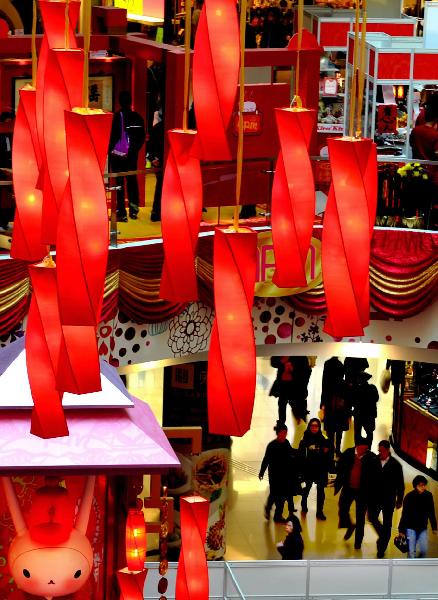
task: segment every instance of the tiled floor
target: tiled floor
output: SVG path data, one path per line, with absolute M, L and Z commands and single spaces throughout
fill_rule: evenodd
M 242 438 L 234 438 L 232 449 L 232 471 L 230 478 L 230 502 L 227 519 L 227 547 L 226 556 L 227 560 L 280 559 L 275 544 L 284 537 L 284 526 L 268 522 L 263 518 L 263 507 L 268 491 L 267 479 L 260 482 L 257 476 L 266 445 L 274 436 L 273 427 L 277 419 L 277 400 L 268 396 L 269 390 L 276 373 L 267 358 L 259 358 L 256 396 L 251 430 Z M 342 539 L 345 531 L 337 528 L 337 512 L 338 498 L 333 496 L 333 487 L 329 486 L 326 491 L 325 513 L 327 517 L 326 523 L 315 519 L 316 490 L 312 489 L 309 499 L 309 512 L 305 517 L 299 512 L 295 513 L 301 519 L 305 547 L 304 558 L 376 558 L 376 535 L 371 525 L 366 524 L 364 541 L 361 550 L 354 550 L 354 537 L 347 542 Z M 128 381 L 131 392 L 139 396 L 147 394 L 148 401 L 161 423 L 162 383 L 162 370 L 157 369 L 130 376 Z M 392 420 L 392 388 L 387 395 L 380 394 L 377 425 L 374 437 L 373 451 L 377 449 L 377 442 L 390 436 Z M 321 391 L 323 360 L 317 359 L 309 384 L 308 406 L 310 411 L 310 417 L 317 416 Z M 288 412 L 289 438 L 293 446 L 297 446 L 306 425 L 296 426 Z M 383 359 L 379 360 L 370 360 L 369 372 L 373 374 L 372 383 L 376 383 L 385 363 Z M 411 482 L 417 472 L 408 465 L 403 464 L 407 492 L 412 489 Z M 438 558 L 438 537 L 429 535 L 429 556 Z M 391 540 L 386 557 L 399 559 L 403 556 L 393 545 Z M 344 434 L 343 449 L 353 445 L 353 433 L 351 429 Z M 428 488 L 433 492 L 438 514 L 438 485 L 431 481 Z M 400 516 L 401 510 L 394 513 L 394 536 Z M 296 497 L 295 504 L 298 509 L 300 497 Z

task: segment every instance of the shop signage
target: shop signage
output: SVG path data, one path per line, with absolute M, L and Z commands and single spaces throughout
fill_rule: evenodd
M 275 260 L 272 241 L 272 235 L 270 231 L 262 232 L 258 234 L 258 248 L 257 271 L 255 290 L 255 296 L 264 297 L 279 297 L 297 294 L 314 288 L 321 283 L 322 279 L 321 260 L 321 241 L 312 237 L 311 242 L 311 246 L 307 257 L 306 268 L 307 287 L 299 288 L 279 288 L 272 283 L 272 279 L 275 269 Z
M 317 126 L 317 132 L 320 133 L 343 133 L 344 129 L 344 124 L 340 124 L 318 123 Z
M 261 135 L 263 131 L 263 121 L 262 114 L 259 112 L 250 113 L 244 112 L 243 115 L 243 119 L 244 135 Z M 239 121 L 239 117 L 238 113 L 234 113 L 233 118 L 233 134 L 236 135 L 238 134 Z

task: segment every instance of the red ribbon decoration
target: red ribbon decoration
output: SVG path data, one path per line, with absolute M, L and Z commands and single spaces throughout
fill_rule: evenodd
M 196 33 L 193 62 L 193 91 L 196 125 L 198 133 L 196 155 L 205 160 L 231 160 L 232 156 L 227 139 L 227 131 L 233 112 L 239 76 L 240 53 L 238 17 L 235 0 L 206 0 L 202 9 Z
M 69 174 L 68 170 L 64 112 L 82 104 L 82 90 L 84 54 L 82 50 L 49 50 L 47 61 L 43 95 L 44 142 L 46 161 L 46 170 L 44 178 L 43 201 L 43 218 L 42 231 L 43 241 L 50 244 L 56 244 L 57 238 L 57 224 L 58 214 L 68 181 Z
M 344 137 L 328 139 L 332 178 L 325 214 L 322 241 L 322 261 L 323 279 L 328 312 L 328 317 L 323 330 L 334 337 L 359 336 L 364 334 L 363 328 L 369 324 L 369 277 L 370 249 L 377 204 L 377 164 L 376 147 L 371 139 L 357 139 Z
M 160 297 L 174 302 L 190 302 L 198 299 L 197 280 L 195 266 L 195 256 L 202 212 L 202 178 L 200 162 L 197 158 L 190 157 L 190 151 L 196 139 L 196 131 L 170 130 L 168 134 L 170 147 L 165 170 L 163 183 L 161 219 L 163 243 L 165 256 L 160 291 Z
M 199 496 L 189 496 L 180 498 L 181 537 L 182 541 L 175 588 L 175 600 L 204 600 L 209 597 L 209 582 L 207 561 L 204 546 L 205 544 L 209 510 L 209 501 Z
M 108 218 L 103 176 L 112 121 L 112 114 L 97 110 L 77 110 L 65 112 L 65 129 L 69 176 L 58 220 L 57 253 L 59 308 L 65 343 L 66 357 L 63 350 L 62 356 L 71 363 L 71 370 L 75 379 L 68 381 L 61 362 L 58 383 L 60 389 L 79 394 L 101 390 L 100 369 L 96 337 L 96 327 L 99 322 L 104 290 L 106 269 L 108 258 Z
M 144 585 L 147 574 L 147 568 L 140 572 L 131 572 L 125 568 L 121 570 L 117 571 L 117 578 L 121 593 L 121 598 L 124 600 L 143 600 L 144 596 L 143 593 Z
M 254 334 L 251 314 L 253 302 L 256 276 L 257 234 L 249 229 L 239 228 L 239 231 L 217 229 L 215 233 L 214 246 L 214 293 L 216 316 L 211 335 L 207 384 L 208 388 L 208 416 L 210 433 L 226 435 L 243 436 L 250 427 L 254 401 L 256 374 L 256 360 Z
M 33 293 L 29 311 L 25 341 L 27 370 L 34 406 L 32 413 L 31 433 L 42 438 L 48 438 L 68 436 L 68 429 L 62 405 L 62 398 L 63 394 L 56 389 L 56 374 L 62 335 L 61 327 L 57 305 L 57 293 L 56 268 L 43 263 L 36 265 L 29 265 L 29 272 L 33 289 Z
M 37 185 L 41 163 L 41 155 L 37 132 L 36 117 L 36 90 L 30 86 L 25 86 L 19 91 L 20 97 L 14 129 L 14 141 L 12 149 L 12 172 L 16 206 L 11 251 L 11 257 L 33 262 L 41 260 L 48 253 L 48 247 L 41 243 L 42 211 L 42 192 L 37 189 Z
M 281 149 L 278 157 L 272 192 L 272 234 L 276 268 L 272 281 L 279 288 L 307 287 L 306 272 L 306 263 L 311 241 L 315 210 L 315 187 L 312 167 L 309 154 L 309 148 L 316 120 L 316 111 L 302 108 L 276 108 L 275 112 Z

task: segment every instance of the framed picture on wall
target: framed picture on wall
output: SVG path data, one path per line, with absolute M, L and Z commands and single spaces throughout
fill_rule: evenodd
M 112 112 L 113 108 L 113 80 L 112 75 L 93 75 L 89 77 L 89 108 L 99 108 L 107 111 Z M 13 87 L 12 94 L 12 109 L 16 114 L 19 100 L 19 90 L 27 84 L 31 84 L 31 78 L 23 77 L 17 77 L 12 80 Z

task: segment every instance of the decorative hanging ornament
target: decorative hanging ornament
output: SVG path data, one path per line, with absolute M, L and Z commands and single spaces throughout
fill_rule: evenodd
M 117 571 L 117 578 L 121 593 L 121 600 L 143 600 L 144 597 L 143 592 L 145 582 L 147 574 L 147 568 L 139 572 L 133 573 L 126 569 Z
M 276 269 L 272 280 L 275 285 L 282 288 L 306 287 L 306 263 L 311 240 L 315 211 L 315 189 L 313 173 L 309 153 L 309 148 L 316 121 L 316 111 L 302 108 L 276 108 L 275 112 L 281 149 L 278 157 L 273 185 L 271 215 L 273 245 L 274 249 Z
M 13 182 L 16 205 L 11 250 L 11 257 L 32 262 L 40 261 L 47 253 L 49 248 L 41 243 L 42 211 L 42 193 L 37 187 L 41 163 L 41 156 L 36 123 L 36 89 L 29 85 L 25 85 L 19 92 L 20 97 L 14 129 L 14 142 L 12 148 L 12 168 Z
M 197 129 L 198 133 L 196 155 L 203 160 L 231 160 L 232 156 L 227 139 L 227 132 L 233 112 L 239 75 L 240 52 L 238 18 L 235 0 L 206 0 L 202 9 L 196 33 L 193 63 L 193 95 Z
M 58 219 L 57 252 L 59 310 L 64 337 L 66 357 L 63 350 L 62 356 L 70 362 L 74 379 L 67 383 L 61 361 L 59 374 L 64 386 L 60 389 L 79 394 L 101 390 L 100 369 L 96 335 L 96 327 L 99 321 L 104 290 L 108 251 L 108 218 L 103 176 L 113 115 L 98 109 L 77 109 L 65 112 L 65 130 L 69 177 Z
M 42 234 L 44 243 L 56 245 L 57 240 L 57 219 L 68 181 L 69 173 L 68 167 L 64 112 L 81 105 L 82 99 L 84 54 L 82 50 L 55 50 L 48 51 L 47 65 L 43 92 L 44 144 L 46 160 L 43 193 L 43 213 Z
M 363 328 L 369 324 L 369 275 L 370 247 L 377 206 L 377 163 L 376 146 L 371 139 L 345 137 L 328 139 L 329 152 L 332 174 L 332 180 L 325 213 L 322 240 L 322 263 L 323 279 L 328 312 L 324 330 L 333 337 L 360 336 L 364 334 Z
M 175 590 L 175 600 L 205 600 L 209 598 L 209 583 L 208 570 L 204 545 L 205 544 L 209 510 L 209 501 L 199 496 L 181 497 L 180 504 L 181 536 L 182 540 L 180 556 L 178 566 Z
M 125 540 L 127 567 L 129 571 L 142 571 L 144 568 L 144 564 L 146 556 L 146 528 L 144 516 L 142 510 L 136 509 L 129 509 L 126 524 L 126 536 Z
M 170 148 L 167 160 L 163 184 L 161 217 L 164 252 L 165 256 L 160 291 L 160 297 L 173 302 L 189 302 L 198 299 L 197 279 L 195 265 L 195 256 L 202 211 L 202 177 L 199 159 L 190 156 L 191 149 L 196 139 L 196 131 L 170 130 L 168 134 Z
M 238 231 L 216 229 L 214 243 L 214 292 L 216 316 L 212 332 L 209 352 L 208 379 L 208 416 L 210 433 L 226 435 L 243 436 L 250 427 L 254 401 L 256 374 L 256 363 L 254 333 L 251 314 L 253 302 L 256 274 L 257 234 L 249 228 L 239 228 Z
M 57 391 L 56 382 L 56 374 L 58 365 L 62 333 L 57 304 L 56 266 L 50 258 L 41 263 L 29 266 L 29 273 L 32 285 L 33 291 L 28 317 L 25 341 L 27 372 L 32 396 L 34 403 L 34 408 L 32 412 L 31 433 L 42 438 L 62 437 L 68 435 L 68 429 L 62 405 L 62 392 Z

